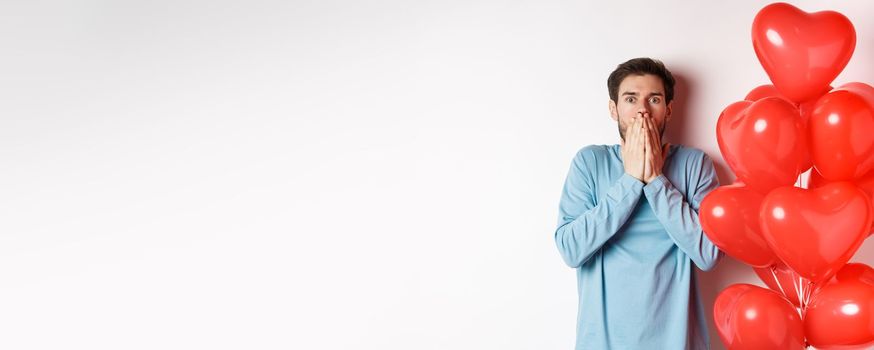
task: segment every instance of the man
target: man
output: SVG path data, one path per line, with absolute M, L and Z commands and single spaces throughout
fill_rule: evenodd
M 577 273 L 579 301 L 576 349 L 662 349 L 709 349 L 707 325 L 697 290 L 694 265 L 705 271 L 713 268 L 723 255 L 703 233 L 696 213 L 705 195 L 719 185 L 711 159 L 699 149 L 675 145 L 663 145 L 661 141 L 665 127 L 671 118 L 674 78 L 661 62 L 647 58 L 637 58 L 621 64 L 608 77 L 609 107 L 611 117 L 618 122 L 621 143 L 617 145 L 593 145 L 582 148 L 573 159 L 560 201 L 558 226 L 554 238 L 563 259 Z

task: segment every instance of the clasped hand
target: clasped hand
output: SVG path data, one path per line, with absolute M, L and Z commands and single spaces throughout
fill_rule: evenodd
M 649 183 L 661 174 L 669 144 L 662 146 L 660 136 L 654 121 L 647 112 L 638 112 L 637 116 L 633 118 L 631 125 L 626 129 L 625 138 L 621 145 L 621 152 L 625 172 L 637 179 L 645 183 Z

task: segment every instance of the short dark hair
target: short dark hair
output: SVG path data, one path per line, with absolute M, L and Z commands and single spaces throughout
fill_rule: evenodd
M 674 96 L 674 87 L 675 81 L 672 74 L 664 65 L 661 61 L 645 57 L 641 58 L 635 58 L 618 65 L 616 69 L 610 74 L 607 81 L 609 97 L 614 102 L 618 101 L 618 90 L 621 83 L 628 75 L 643 75 L 650 74 L 659 77 L 662 81 L 665 92 L 665 98 L 666 102 L 672 101 Z

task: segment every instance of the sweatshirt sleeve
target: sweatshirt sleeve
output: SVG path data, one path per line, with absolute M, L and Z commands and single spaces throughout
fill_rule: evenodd
M 566 264 L 574 269 L 581 266 L 605 244 L 623 225 L 631 215 L 642 195 L 643 183 L 626 173 L 613 183 L 602 198 L 596 200 L 595 183 L 596 171 L 592 148 L 587 147 L 578 152 L 572 163 L 564 185 L 559 206 L 558 226 L 554 234 L 554 238 L 559 251 Z
M 697 174 L 698 178 L 689 182 L 690 186 L 694 186 L 692 198 L 688 200 L 676 189 L 664 175 L 659 176 L 644 187 L 643 192 L 658 219 L 677 246 L 702 270 L 707 271 L 713 268 L 721 258 L 723 254 L 705 235 L 699 221 L 698 212 L 701 202 L 708 193 L 720 185 L 711 159 L 702 152 L 699 162 L 688 162 L 695 168 L 689 173 Z

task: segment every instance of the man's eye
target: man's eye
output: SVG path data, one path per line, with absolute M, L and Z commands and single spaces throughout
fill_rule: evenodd
M 656 104 L 660 103 L 660 98 L 654 97 L 655 98 L 651 98 L 651 103 Z
M 633 103 L 635 102 L 635 98 L 633 97 L 628 97 L 624 100 L 627 100 L 625 101 L 629 103 Z

